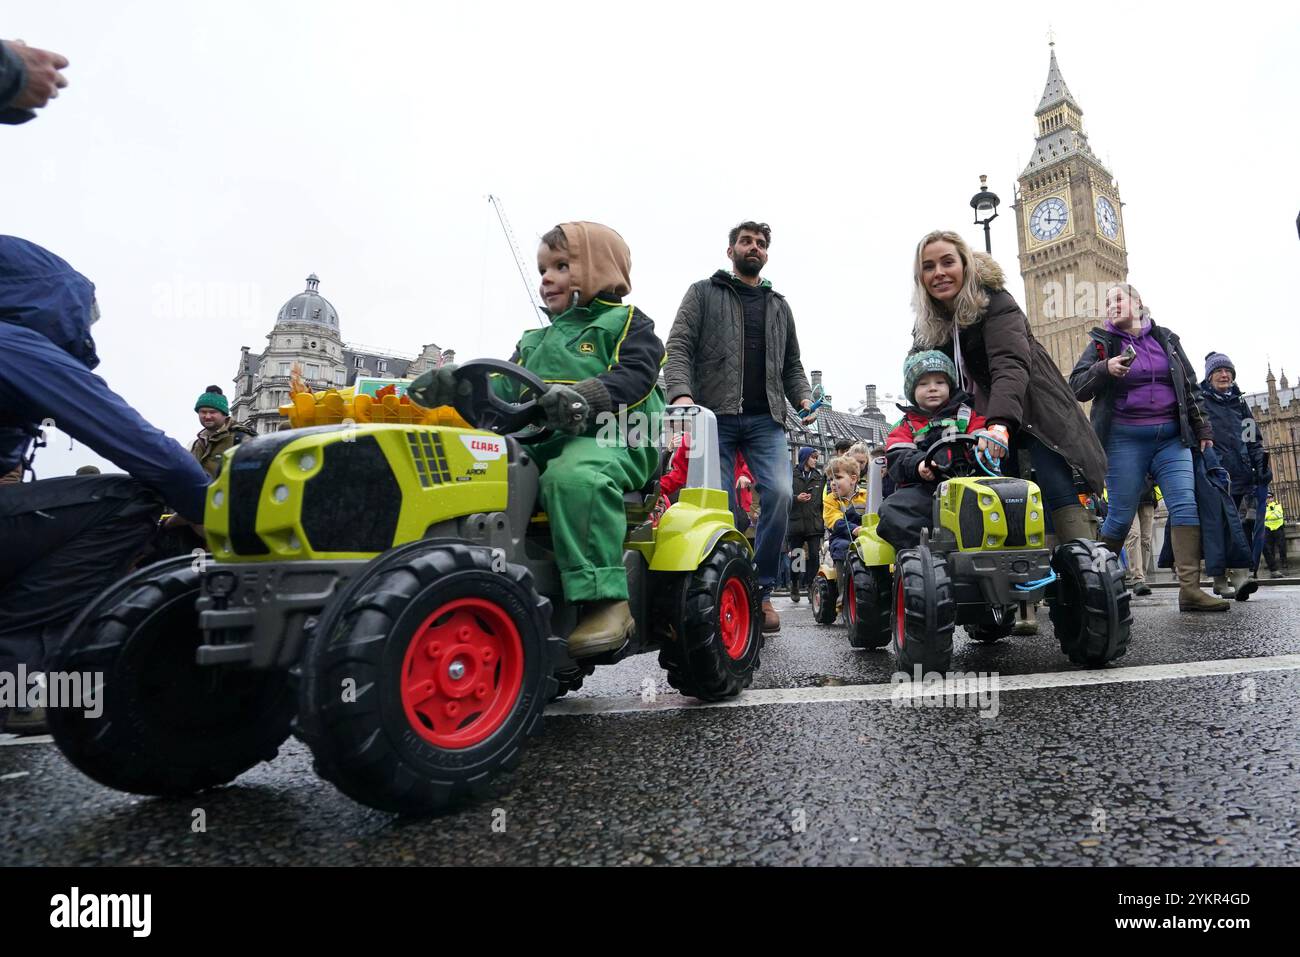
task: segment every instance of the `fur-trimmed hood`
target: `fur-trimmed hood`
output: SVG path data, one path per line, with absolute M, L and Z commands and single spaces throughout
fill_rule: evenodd
M 976 275 L 981 285 L 995 291 L 1004 290 L 1006 283 L 1005 272 L 998 262 L 990 255 L 983 252 L 973 251 L 974 266 Z

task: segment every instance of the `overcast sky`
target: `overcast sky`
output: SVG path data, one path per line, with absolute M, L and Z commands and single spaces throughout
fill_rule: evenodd
M 1118 177 L 1131 274 L 1158 319 L 1179 333 L 1195 363 L 1212 348 L 1231 355 L 1244 390 L 1263 390 L 1266 359 L 1300 380 L 1297 213 L 1300 209 L 1300 17 L 1294 4 L 1009 4 L 628 3 L 151 2 L 6 4 L 0 32 L 67 55 L 69 87 L 34 123 L 0 130 L 0 230 L 46 245 L 96 282 L 104 319 L 95 328 L 104 378 L 153 422 L 188 445 L 198 427 L 192 403 L 209 381 L 232 390 L 241 344 L 260 352 L 280 306 L 313 270 L 339 313 L 344 340 L 411 352 L 431 341 L 465 358 L 506 355 L 531 318 L 528 300 L 486 195 L 500 195 L 530 262 L 540 233 L 561 220 L 594 219 L 619 229 L 633 251 L 632 297 L 666 338 L 686 286 L 723 265 L 728 227 L 750 217 L 774 227 L 767 276 L 792 304 L 807 369 L 820 368 L 838 409 L 858 402 L 868 381 L 897 392 L 910 335 L 911 259 L 916 239 L 933 228 L 955 228 L 982 245 L 968 205 L 983 172 L 1004 201 L 992 244 L 1023 304 L 1011 200 L 1035 138 L 1034 112 L 1048 71 L 1048 29 L 1094 150 Z M 64 474 L 95 457 L 60 435 L 37 462 L 41 476 Z

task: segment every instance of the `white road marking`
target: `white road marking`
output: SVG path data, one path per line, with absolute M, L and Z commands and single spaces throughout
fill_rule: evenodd
M 0 776 L 0 782 L 14 780 L 29 776 L 30 772 L 24 771 L 1 775 Z
M 559 700 L 546 707 L 546 716 L 571 716 L 659 712 L 663 711 L 909 699 L 924 696 L 928 690 L 925 685 L 912 682 L 905 684 L 882 683 L 787 689 L 752 689 L 726 701 L 707 703 L 676 694 L 659 694 L 653 703 L 643 702 L 640 696 L 569 698 Z M 1077 671 L 999 676 L 997 690 L 1002 692 L 1061 687 L 1094 686 L 1135 682 L 1188 679 L 1217 676 L 1300 670 L 1300 655 L 1274 656 L 1126 667 L 1092 671 Z M 0 734 L 0 746 L 50 744 L 53 740 L 50 735 L 21 737 Z M 972 681 L 959 681 L 945 689 L 946 693 L 971 695 L 990 688 Z
M 48 735 L 32 736 L 20 736 L 0 734 L 0 746 L 9 746 L 39 744 L 45 744 L 53 742 L 52 736 Z
M 614 714 L 703 709 L 909 699 L 937 692 L 923 683 L 910 682 L 906 684 L 881 683 L 790 689 L 761 689 L 742 692 L 738 697 L 719 702 L 705 703 L 676 694 L 659 695 L 653 703 L 644 702 L 638 697 L 597 697 L 562 699 L 549 705 L 545 712 L 547 716 Z M 1274 656 L 1114 668 L 1101 670 L 998 676 L 997 691 L 1002 692 L 1059 687 L 1090 686 L 1150 681 L 1187 679 L 1217 676 L 1300 670 L 1300 655 Z M 958 681 L 946 691 L 973 695 L 977 689 L 987 692 L 990 685 L 979 686 L 975 681 Z

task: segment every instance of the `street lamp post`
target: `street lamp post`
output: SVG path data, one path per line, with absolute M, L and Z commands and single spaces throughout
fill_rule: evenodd
M 986 252 L 991 254 L 990 223 L 999 216 L 997 211 L 1000 201 L 998 196 L 987 189 L 987 175 L 980 175 L 980 191 L 971 199 L 970 204 L 975 212 L 975 225 L 983 225 L 986 242 Z

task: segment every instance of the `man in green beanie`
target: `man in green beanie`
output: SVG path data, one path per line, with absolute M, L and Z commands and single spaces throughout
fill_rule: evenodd
M 209 385 L 196 401 L 195 409 L 202 427 L 191 447 L 190 451 L 210 478 L 215 479 L 219 471 L 222 457 L 227 450 L 256 435 L 249 427 L 230 421 L 228 402 L 222 390 L 216 385 Z

